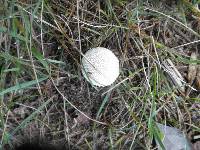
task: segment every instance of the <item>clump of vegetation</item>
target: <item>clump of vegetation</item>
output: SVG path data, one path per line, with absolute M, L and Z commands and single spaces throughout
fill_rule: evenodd
M 0 1 L 0 113 L 0 133 L 1 141 L 0 148 L 9 149 L 21 143 L 24 137 L 28 137 L 30 141 L 36 137 L 43 139 L 52 144 L 61 144 L 69 148 L 74 145 L 76 149 L 152 149 L 156 147 L 155 140 L 161 144 L 162 137 L 155 123 L 165 124 L 178 128 L 185 133 L 192 142 L 196 142 L 193 137 L 200 132 L 200 92 L 200 74 L 199 47 L 200 29 L 198 1 L 181 0 L 177 1 L 169 0 L 156 1 L 136 0 L 132 1 L 126 0 L 110 0 L 104 1 L 96 0 L 46 1 L 48 0 L 28 1 L 23 0 L 13 1 Z M 120 75 L 115 84 L 107 87 L 92 87 L 84 78 L 81 72 L 81 57 L 88 49 L 99 46 L 111 49 L 120 60 Z

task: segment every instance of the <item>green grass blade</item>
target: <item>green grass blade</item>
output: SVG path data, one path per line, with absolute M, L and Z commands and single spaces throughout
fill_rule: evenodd
M 47 77 L 44 77 L 37 80 L 34 80 L 26 82 L 19 84 L 16 85 L 1 91 L 0 94 L 0 96 L 4 96 L 2 95 L 15 91 L 22 89 L 24 89 L 30 87 L 31 87 L 39 82 L 43 81 L 47 79 Z
M 49 71 L 49 66 L 47 62 L 43 56 L 37 49 L 33 48 L 32 47 L 32 52 L 33 54 L 40 62 L 45 68 L 47 71 L 48 73 Z
M 97 113 L 97 117 L 95 118 L 98 118 L 104 107 L 106 103 L 109 99 L 111 92 L 112 91 L 108 92 L 103 100 L 103 101 Z

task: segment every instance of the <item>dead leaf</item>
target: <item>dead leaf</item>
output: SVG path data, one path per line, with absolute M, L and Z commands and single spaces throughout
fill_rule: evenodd
M 194 143 L 193 146 L 193 150 L 200 150 L 200 141 L 198 141 Z
M 171 80 L 174 85 L 174 86 L 178 86 L 179 91 L 184 93 L 185 91 L 185 87 L 184 83 L 185 83 L 184 79 L 180 73 L 177 69 L 176 67 L 170 59 L 167 59 L 163 61 L 163 65 L 165 68 L 166 73 L 168 74 Z
M 196 76 L 197 70 L 196 63 L 191 63 L 188 68 L 188 80 L 191 85 L 194 81 Z M 190 60 L 194 61 L 197 60 L 197 56 L 195 52 L 192 52 L 191 55 Z
M 90 121 L 87 117 L 82 114 L 81 115 L 80 113 L 76 119 L 78 124 L 81 125 L 88 125 Z M 90 114 L 86 113 L 87 116 L 90 116 L 88 115 Z
M 200 65 L 198 65 L 197 69 L 196 80 L 196 84 L 198 89 L 200 90 Z

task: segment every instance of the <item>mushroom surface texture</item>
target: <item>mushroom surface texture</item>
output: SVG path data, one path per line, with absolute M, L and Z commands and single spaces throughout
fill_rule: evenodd
M 98 86 L 102 86 L 102 87 L 110 85 L 116 80 L 119 75 L 119 61 L 118 59 L 111 50 L 101 47 L 95 47 L 97 48 L 93 48 L 87 51 L 82 59 L 82 71 L 83 75 L 86 79 L 88 81 L 93 85 Z

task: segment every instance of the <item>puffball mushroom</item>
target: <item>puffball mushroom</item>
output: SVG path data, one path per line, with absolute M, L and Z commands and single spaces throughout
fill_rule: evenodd
M 119 75 L 119 61 L 118 59 L 111 50 L 101 47 L 97 47 L 91 49 L 86 52 L 82 59 L 82 71 L 83 75 L 86 79 L 88 81 L 93 85 L 98 86 L 102 86 L 102 87 L 110 85 L 116 80 Z

